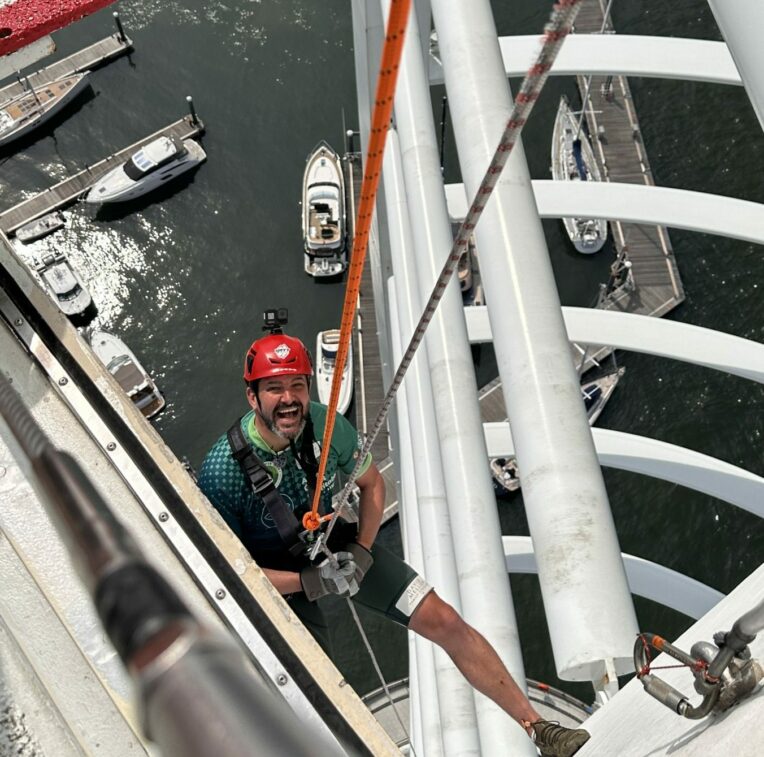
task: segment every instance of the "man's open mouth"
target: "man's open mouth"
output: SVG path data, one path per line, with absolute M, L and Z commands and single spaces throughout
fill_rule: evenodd
M 299 406 L 295 406 L 288 408 L 284 408 L 278 409 L 275 413 L 275 417 L 280 420 L 297 420 L 300 418 L 302 411 Z

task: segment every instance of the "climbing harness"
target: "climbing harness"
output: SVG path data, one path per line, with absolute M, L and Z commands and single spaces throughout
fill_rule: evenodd
M 256 454 L 252 445 L 246 438 L 241 428 L 241 418 L 226 432 L 232 455 L 240 467 L 246 478 L 250 483 L 254 492 L 261 497 L 276 527 L 280 537 L 292 556 L 296 557 L 305 554 L 305 545 L 300 536 L 299 523 L 293 512 L 287 505 L 275 485 L 271 474 Z

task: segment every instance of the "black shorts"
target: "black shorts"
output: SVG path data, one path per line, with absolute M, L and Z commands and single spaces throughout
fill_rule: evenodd
M 412 615 L 423 599 L 432 589 L 421 576 L 400 558 L 383 547 L 374 544 L 371 551 L 375 561 L 364 579 L 357 594 L 352 597 L 352 601 L 407 628 Z M 326 652 L 330 655 L 331 647 L 328 625 L 320 606 L 320 602 L 309 602 L 303 593 L 296 593 L 286 598 L 291 608 Z

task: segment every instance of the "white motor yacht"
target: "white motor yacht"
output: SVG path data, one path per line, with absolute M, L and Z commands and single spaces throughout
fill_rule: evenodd
M 56 252 L 42 257 L 41 261 L 36 265 L 35 269 L 41 280 L 61 309 L 68 316 L 76 316 L 84 313 L 92 304 L 92 298 L 81 278 L 73 268 L 64 253 Z
M 551 156 L 551 172 L 555 181 L 601 181 L 601 173 L 590 143 L 584 131 L 578 129 L 578 120 L 570 109 L 567 98 L 563 96 L 560 101 L 553 132 Z M 567 217 L 562 219 L 566 230 L 577 251 L 586 254 L 595 253 L 603 247 L 607 238 L 607 219 L 591 219 Z
M 169 181 L 202 163 L 206 158 L 206 154 L 201 145 L 191 139 L 181 141 L 164 136 L 152 141 L 140 148 L 123 164 L 114 168 L 98 180 L 83 198 L 85 202 L 94 204 L 129 201 L 141 196 L 165 184 Z
M 46 122 L 89 85 L 86 72 L 71 75 L 34 89 L 29 89 L 0 105 L 0 146 L 3 146 L 27 134 L 34 129 Z
M 340 330 L 334 329 L 318 332 L 316 347 L 316 382 L 319 401 L 328 405 L 330 397 L 339 346 Z M 353 394 L 354 383 L 353 368 L 352 343 L 349 348 L 342 376 L 342 380 L 338 404 L 338 412 L 345 413 L 349 407 Z
M 127 395 L 147 418 L 151 418 L 161 411 L 165 405 L 165 400 L 151 377 L 138 360 L 132 351 L 117 337 L 104 331 L 94 331 L 90 337 L 91 345 L 96 355 L 116 379 Z
M 339 156 L 326 142 L 321 141 L 308 157 L 303 179 L 302 208 L 302 223 L 304 243 L 305 271 L 314 277 L 341 275 L 347 265 L 345 194 L 344 178 Z

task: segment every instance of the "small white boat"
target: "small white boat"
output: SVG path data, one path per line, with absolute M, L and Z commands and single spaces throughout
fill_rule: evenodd
M 302 221 L 305 271 L 314 277 L 341 275 L 347 266 L 345 192 L 343 172 L 339 155 L 323 140 L 316 147 L 307 159 L 303 180 L 302 203 Z
M 625 368 L 621 367 L 609 373 L 581 384 L 581 392 L 590 426 L 594 425 L 612 394 L 618 382 L 625 372 Z M 515 457 L 509 458 L 493 458 L 489 461 L 495 489 L 499 495 L 509 492 L 515 491 L 520 488 L 520 481 L 517 463 Z
M 15 233 L 16 238 L 24 244 L 28 244 L 41 238 L 65 226 L 66 222 L 63 214 L 59 211 L 54 211 L 38 218 L 18 228 Z
M 329 404 L 339 345 L 340 330 L 335 329 L 318 332 L 316 346 L 317 365 L 316 370 L 316 382 L 319 401 L 324 404 Z M 352 343 L 348 351 L 343 371 L 338 406 L 338 412 L 345 413 L 349 407 L 353 394 L 354 379 L 353 370 Z
M 42 257 L 41 261 L 35 266 L 36 271 L 43 283 L 59 306 L 62 311 L 68 316 L 74 316 L 82 314 L 92 305 L 92 298 L 84 283 L 62 252 L 56 252 Z
M 91 345 L 96 355 L 116 379 L 127 395 L 141 411 L 145 417 L 150 418 L 154 416 L 164 408 L 165 401 L 153 380 L 132 352 L 118 337 L 103 331 L 94 331 L 90 337 Z
M 24 136 L 34 129 L 46 122 L 89 85 L 86 72 L 69 76 L 39 87 L 25 91 L 0 105 L 0 146 L 4 146 L 14 140 Z
M 123 164 L 114 168 L 99 179 L 83 198 L 86 203 L 94 204 L 129 201 L 141 196 L 165 184 L 176 177 L 194 168 L 206 160 L 206 154 L 201 145 L 191 139 L 180 141 L 164 136 L 151 141 L 138 150 Z
M 583 130 L 579 131 L 577 119 L 570 110 L 567 99 L 564 95 L 560 101 L 553 132 L 551 156 L 551 170 L 554 181 L 601 181 L 601 174 L 590 143 Z M 595 253 L 603 247 L 607 238 L 607 219 L 590 219 L 567 217 L 562 219 L 569 237 L 577 250 L 585 254 Z

